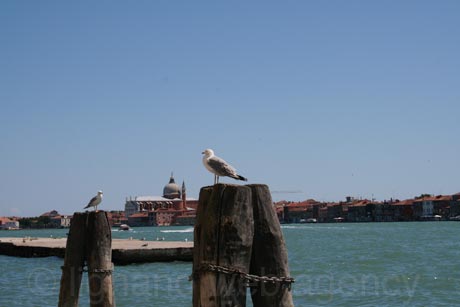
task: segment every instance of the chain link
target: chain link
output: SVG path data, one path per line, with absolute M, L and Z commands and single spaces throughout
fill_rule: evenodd
M 291 286 L 295 281 L 295 279 L 291 277 L 264 276 L 260 276 L 252 274 L 246 273 L 238 269 L 206 263 L 200 265 L 190 277 L 189 280 L 195 280 L 199 279 L 200 274 L 204 272 L 214 272 L 229 275 L 235 276 L 243 280 L 243 281 L 247 287 L 254 286 L 260 283 L 270 283 L 274 284 L 279 283 L 291 290 Z
M 102 269 L 96 268 L 91 270 L 90 271 L 86 265 L 82 267 L 78 267 L 78 271 L 82 273 L 84 272 L 95 273 L 112 274 L 113 270 L 114 269 Z M 63 270 L 74 269 L 74 267 L 70 266 L 61 266 L 62 271 Z
M 114 269 L 102 269 L 96 268 L 91 270 L 87 269 L 87 272 L 92 273 L 96 273 L 107 274 L 109 274 L 107 275 L 112 274 L 113 270 Z

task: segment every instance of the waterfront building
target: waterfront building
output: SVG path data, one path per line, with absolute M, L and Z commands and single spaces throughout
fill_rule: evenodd
M 155 223 L 152 219 L 151 221 L 151 215 L 149 218 L 149 212 L 137 212 L 139 213 L 130 214 L 132 215 L 128 216 L 128 225 L 133 226 L 131 227 L 144 226 L 151 226 L 155 225 Z
M 57 228 L 69 228 L 71 222 L 72 216 L 68 215 L 56 215 L 58 216 L 51 217 L 51 224 L 52 224 Z
M 127 198 L 125 204 L 125 215 L 130 226 L 158 226 L 181 225 L 194 225 L 196 209 L 198 205 L 198 200 L 187 197 L 185 183 L 183 181 L 181 189 L 176 183 L 172 173 L 170 179 L 164 188 L 162 196 L 139 196 Z
M 307 200 L 302 202 L 293 202 L 278 204 L 280 203 L 274 204 L 277 211 L 278 217 L 282 219 L 284 222 L 291 223 L 297 223 L 304 222 L 310 219 L 316 218 L 313 211 L 313 206 L 319 202 L 312 199 Z
M 352 222 L 369 222 L 373 221 L 374 217 L 375 205 L 374 203 L 368 200 L 360 200 L 358 201 L 354 201 L 350 204 L 348 206 L 347 221 Z
M 323 203 L 318 209 L 318 222 L 327 222 L 328 212 L 328 207 L 333 205 L 333 203 Z
M 2 230 L 19 229 L 20 225 L 19 226 L 19 221 L 15 220 L 5 217 L 0 217 L 0 229 Z
M 414 200 L 414 216 L 416 220 L 420 220 L 447 219 L 451 214 L 450 212 L 452 203 L 453 195 L 439 195 L 437 196 L 425 196 Z
M 450 217 L 455 217 L 460 216 L 460 193 L 457 193 L 453 195 L 452 196 L 450 207 Z
M 374 221 L 377 222 L 393 222 L 394 220 L 394 212 L 395 208 L 393 205 L 393 201 L 389 202 L 385 201 L 382 203 L 377 203 L 375 204 L 374 217 Z
M 426 199 L 422 199 L 422 218 L 431 218 L 433 215 L 433 201 L 429 198 L 424 198 Z
M 437 219 L 441 219 L 446 220 L 448 219 L 450 215 L 451 205 L 452 196 L 450 195 L 439 195 L 432 198 L 433 206 L 433 214 Z
M 285 213 L 289 212 L 287 210 L 285 201 L 281 201 L 279 202 L 275 202 L 274 205 L 277 216 L 280 223 L 285 223 L 287 222 Z
M 413 199 L 402 200 L 404 201 L 390 199 L 389 201 L 378 202 L 374 200 L 359 200 L 352 197 L 347 197 L 345 202 L 335 202 L 331 203 L 323 202 L 318 202 L 310 199 L 302 202 L 297 202 L 281 201 L 274 204 L 280 222 L 289 223 L 298 223 L 310 219 L 314 219 L 320 222 L 336 222 L 340 221 L 357 222 L 379 222 L 412 221 L 449 220 L 447 219 L 460 220 L 460 193 L 452 195 L 441 195 L 435 196 L 424 194 Z
M 414 200 L 412 199 L 406 199 L 408 200 L 401 201 L 397 201 L 393 204 L 394 208 L 394 221 L 412 221 L 414 218 L 414 212 L 413 208 Z
M 40 214 L 40 219 L 45 222 L 45 223 L 44 227 L 49 228 L 69 228 L 73 216 L 71 215 L 64 215 L 60 214 L 57 210 L 51 210 L 53 211 L 46 212 L 41 215 Z
M 109 223 L 112 227 L 115 226 L 119 227 L 122 224 L 126 224 L 128 223 L 128 219 L 125 216 L 125 212 L 123 211 L 113 210 L 109 212 L 107 212 Z
M 327 216 L 326 221 L 330 222 L 343 221 L 348 214 L 348 203 L 332 203 L 327 205 Z

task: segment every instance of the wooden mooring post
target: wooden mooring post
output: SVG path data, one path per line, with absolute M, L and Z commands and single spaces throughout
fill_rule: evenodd
M 293 280 L 289 276 L 286 248 L 278 220 L 271 201 L 270 191 L 266 185 L 252 185 L 244 186 L 224 184 L 219 184 L 201 189 L 194 233 L 193 268 L 193 307 L 245 307 L 247 286 L 251 286 L 251 294 L 254 307 L 293 307 L 290 285 Z
M 73 216 L 67 240 L 64 264 L 62 267 L 62 271 L 59 301 L 59 307 L 78 307 L 78 302 L 81 282 L 85 258 L 86 228 L 87 215 L 82 213 L 75 213 Z
M 60 286 L 59 307 L 77 307 L 78 303 L 82 274 L 84 270 L 86 260 L 89 282 L 90 307 L 115 307 L 112 279 L 113 266 L 111 257 L 112 253 L 111 248 L 111 231 L 106 212 L 102 211 L 93 212 L 77 213 L 74 214 L 70 228 L 66 246 L 66 251 Z
M 247 185 L 251 188 L 252 194 L 252 203 L 254 211 L 254 226 L 255 230 L 254 234 L 253 247 L 250 269 L 250 273 L 258 276 L 279 277 L 290 277 L 287 251 L 283 235 L 276 212 L 275 212 L 270 192 L 268 186 L 264 185 Z M 267 283 L 260 283 L 255 287 L 251 288 L 251 294 L 254 307 L 290 307 L 294 306 L 290 289 L 290 284 L 266 282 Z

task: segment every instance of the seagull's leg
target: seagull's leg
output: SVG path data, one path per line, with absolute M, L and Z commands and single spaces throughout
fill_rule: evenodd
M 214 184 L 218 183 L 217 182 L 217 176 L 215 173 L 214 178 Z
M 219 176 L 217 174 L 217 185 L 219 182 Z

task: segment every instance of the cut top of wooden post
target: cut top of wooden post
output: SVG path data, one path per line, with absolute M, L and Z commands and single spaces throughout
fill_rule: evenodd
M 194 274 L 199 276 L 199 280 L 194 280 L 194 307 L 245 306 L 246 296 L 246 289 L 242 280 L 233 276 L 201 269 L 209 264 L 239 270 L 248 273 L 251 255 L 253 235 L 253 212 L 251 204 L 251 190 L 246 186 L 222 184 L 218 184 L 211 187 L 201 188 L 200 198 L 195 227 L 194 250 Z

